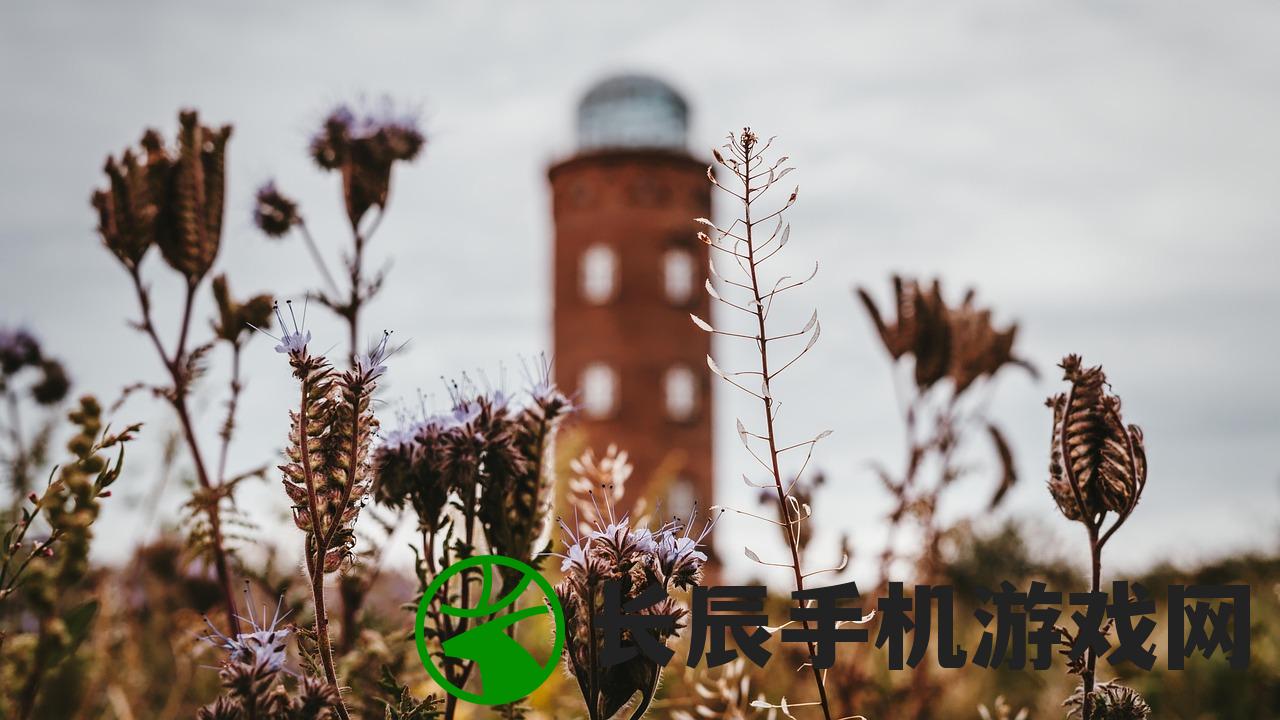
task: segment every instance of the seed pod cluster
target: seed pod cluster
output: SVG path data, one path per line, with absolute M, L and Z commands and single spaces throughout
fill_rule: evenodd
M 324 543 L 323 572 L 334 573 L 350 558 L 356 539 L 353 526 L 374 481 L 369 448 L 379 425 L 370 405 L 379 378 L 385 371 L 386 339 L 367 355 L 360 357 L 353 369 L 338 374 L 324 357 L 311 354 L 305 346 L 310 334 L 287 333 L 278 350 L 288 353 L 293 373 L 301 385 L 302 401 L 299 409 L 290 413 L 291 426 L 287 451 L 288 463 L 280 466 L 285 490 L 294 504 L 294 523 L 308 535 L 308 559 L 316 556 L 315 542 Z
M 1093 523 L 1100 514 L 1110 512 L 1126 517 L 1136 505 L 1146 483 L 1147 465 L 1142 430 L 1135 425 L 1124 425 L 1120 399 L 1110 392 L 1102 367 L 1085 367 L 1078 355 L 1068 355 L 1061 363 L 1065 380 L 1071 384 L 1069 391 L 1049 398 L 1046 404 L 1053 409 L 1053 434 L 1051 453 L 1049 488 L 1059 508 L 1068 519 Z
M 148 130 L 141 139 L 141 153 L 126 149 L 118 159 L 109 157 L 103 167 L 109 181 L 108 187 L 93 194 L 92 203 L 99 216 L 99 231 L 104 243 L 126 267 L 134 271 L 152 245 L 158 246 L 166 262 L 194 287 L 214 264 L 220 245 L 225 191 L 225 151 L 232 130 L 230 126 L 212 128 L 201 125 L 196 110 L 180 112 L 177 147 L 169 151 L 158 131 Z

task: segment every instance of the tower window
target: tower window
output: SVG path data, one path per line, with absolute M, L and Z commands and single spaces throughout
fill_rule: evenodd
M 593 363 L 584 368 L 580 377 L 579 386 L 584 413 L 589 417 L 598 419 L 613 416 L 617 407 L 618 385 L 617 373 L 608 365 L 601 363 Z
M 590 303 L 598 305 L 608 303 L 616 293 L 618 266 L 617 253 L 609 246 L 597 244 L 588 248 L 581 257 L 580 274 L 581 292 L 584 299 Z
M 665 253 L 663 259 L 663 268 L 664 286 L 666 297 L 671 303 L 679 305 L 687 304 L 692 298 L 695 288 L 695 261 L 692 252 L 684 248 L 670 248 Z
M 698 411 L 698 377 L 689 367 L 682 365 L 676 365 L 667 370 L 664 379 L 664 391 L 665 405 L 668 416 L 671 420 L 679 422 L 686 422 L 693 419 Z
M 687 476 L 679 475 L 674 480 L 668 489 L 666 515 L 679 518 L 687 523 L 693 520 L 692 516 L 697 498 L 692 482 Z

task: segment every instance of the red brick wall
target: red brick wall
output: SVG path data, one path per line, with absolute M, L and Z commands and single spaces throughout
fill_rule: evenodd
M 611 418 L 591 419 L 581 412 L 575 423 L 599 454 L 612 442 L 629 452 L 635 471 L 628 486 L 628 503 L 651 483 L 670 476 L 669 470 L 690 482 L 702 511 L 712 502 L 713 472 L 711 377 L 705 359 L 710 350 L 710 336 L 694 326 L 687 315 L 692 312 L 709 319 L 709 299 L 701 287 L 707 276 L 707 247 L 696 239 L 695 217 L 711 217 L 711 203 L 705 163 L 674 152 L 626 150 L 579 155 L 549 169 L 553 197 L 554 239 L 554 364 L 556 380 L 569 394 L 579 393 L 579 376 L 588 364 L 602 361 L 613 368 L 619 379 L 616 412 Z M 614 295 L 608 303 L 593 306 L 582 294 L 580 278 L 582 253 L 598 242 L 612 247 L 618 260 Z M 698 408 L 692 420 L 682 422 L 670 420 L 663 395 L 663 374 L 675 363 L 689 367 L 698 379 Z M 665 292 L 663 258 L 667 248 L 679 244 L 693 253 L 693 292 L 687 304 L 673 305 Z

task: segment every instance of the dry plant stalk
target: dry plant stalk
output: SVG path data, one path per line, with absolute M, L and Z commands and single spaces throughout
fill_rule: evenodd
M 1078 355 L 1068 355 L 1060 365 L 1070 386 L 1067 392 L 1050 397 L 1046 403 L 1053 411 L 1049 490 L 1063 515 L 1086 526 L 1090 547 L 1092 592 L 1099 593 L 1102 549 L 1136 508 L 1147 481 L 1147 465 L 1142 430 L 1137 426 L 1123 424 L 1120 398 L 1112 394 L 1101 366 L 1085 367 Z M 1081 671 L 1083 682 L 1079 692 L 1068 702 L 1078 705 L 1082 720 L 1094 720 L 1094 703 L 1137 708 L 1130 696 L 1134 691 L 1106 684 L 1095 691 L 1096 654 L 1089 648 Z M 1110 525 L 1105 525 L 1109 515 L 1115 515 Z
M 750 515 L 782 527 L 790 559 L 782 563 L 762 561 L 751 548 L 743 548 L 748 558 L 761 565 L 791 569 L 795 591 L 804 591 L 806 579 L 820 573 L 840 571 L 847 562 L 847 555 L 836 568 L 807 571 L 803 564 L 802 532 L 811 511 L 793 492 L 811 457 L 815 444 L 830 434 L 827 430 L 808 440 L 787 444 L 780 439 L 775 422 L 779 405 L 773 392 L 773 381 L 813 348 L 821 332 L 816 310 L 804 328 L 771 335 L 766 322 L 774 301 L 781 294 L 804 285 L 817 274 L 817 263 L 808 278 L 797 280 L 784 276 L 770 282 L 762 277 L 761 267 L 787 244 L 792 230 L 783 215 L 797 200 L 798 186 L 778 208 L 760 212 L 757 204 L 790 170 L 786 155 L 770 163 L 764 156 L 773 141 L 762 143 L 748 127 L 739 134 L 730 134 L 723 150 L 712 150 L 716 161 L 737 182 L 730 188 L 718 181 L 713 166 L 706 171 L 711 184 L 737 201 L 742 214 L 723 229 L 705 217 L 696 220 L 710 230 L 698 236 L 714 250 L 730 258 L 741 272 L 740 280 L 722 277 L 712 259 L 706 289 L 713 300 L 748 317 L 752 328 L 743 333 L 721 329 L 694 315 L 691 320 L 702 330 L 725 337 L 750 340 L 758 352 L 759 370 L 725 371 L 708 355 L 708 367 L 725 382 L 760 401 L 765 429 L 756 432 L 737 420 L 738 433 L 749 454 L 761 465 L 769 480 L 760 484 L 744 478 L 751 487 L 770 488 L 776 500 L 777 521 L 735 509 L 735 513 Z M 811 664 L 818 700 L 791 704 L 783 697 L 780 707 L 818 706 L 827 720 L 833 718 L 823 672 Z M 782 455 L 803 450 L 804 462 L 792 481 L 783 479 Z M 805 342 L 802 348 L 782 364 L 769 352 L 788 340 Z M 719 293 L 711 277 L 726 287 L 727 294 L 746 296 L 738 302 Z M 752 443 L 763 444 L 767 450 L 762 458 Z M 747 383 L 759 382 L 759 390 L 748 388 Z M 808 648 L 811 659 L 817 652 L 812 643 Z
M 221 242 L 225 181 L 225 153 L 232 126 L 213 128 L 202 125 L 195 110 L 181 111 L 177 147 L 170 151 L 159 132 L 150 129 L 142 136 L 140 154 L 129 148 L 118 159 L 109 157 L 104 168 L 110 182 L 107 188 L 94 193 L 91 201 L 99 216 L 98 230 L 103 242 L 129 274 L 140 306 L 141 320 L 135 323 L 151 340 L 169 378 L 166 385 L 138 384 L 128 390 L 148 389 L 173 407 L 200 486 L 188 505 L 194 517 L 204 516 L 204 524 L 192 531 L 192 541 L 210 555 L 222 593 L 228 625 L 233 635 L 240 632 L 232 590 L 222 504 L 229 499 L 238 482 L 261 471 L 226 476 L 226 461 L 241 384 L 238 357 L 250 323 L 265 326 L 269 319 L 270 298 L 262 295 L 240 304 L 231 299 L 224 278 L 215 279 L 213 287 L 220 314 L 214 339 L 193 347 L 191 337 L 193 310 L 198 291 L 216 259 Z M 217 467 L 210 465 L 201 446 L 189 404 L 193 384 L 204 373 L 209 354 L 217 342 L 226 341 L 233 351 L 229 412 L 220 432 L 221 446 Z M 167 349 L 153 316 L 151 291 L 141 272 L 141 264 L 151 247 L 156 246 L 165 262 L 183 279 L 185 290 L 180 325 L 172 350 Z
M 383 218 L 391 192 L 392 169 L 397 163 L 414 161 L 426 142 L 413 113 L 398 112 L 387 99 L 378 111 L 359 114 L 344 104 L 331 111 L 311 140 L 308 154 L 321 170 L 341 174 L 342 198 L 350 228 L 350 246 L 343 256 L 345 290 L 341 289 L 304 217 L 298 202 L 278 189 L 274 180 L 261 185 L 255 196 L 254 222 L 267 237 L 279 240 L 296 230 L 303 240 L 324 284 L 311 292 L 307 296 L 333 311 L 347 326 L 349 362 L 353 364 L 358 354 L 362 311 L 383 287 L 385 269 L 368 278 L 365 263 L 366 249 Z M 374 542 L 362 562 L 339 579 L 342 614 L 341 650 L 348 651 L 354 646 L 359 629 L 358 617 L 380 572 L 387 542 Z M 386 518 L 370 513 L 386 533 L 382 539 L 389 542 L 400 517 Z M 378 212 L 371 222 L 363 221 L 373 207 Z
M 298 410 L 292 411 L 287 452 L 289 463 L 280 466 L 286 492 L 293 502 L 294 522 L 306 535 L 306 561 L 316 619 L 315 632 L 320 663 L 329 684 L 339 689 L 329 634 L 324 592 L 324 575 L 336 572 L 350 559 L 355 541 L 354 525 L 373 483 L 369 449 L 378 424 L 370 405 L 388 355 L 388 334 L 366 354 L 357 359 L 353 368 L 338 375 L 324 357 L 311 354 L 307 346 L 312 335 L 300 327 L 295 318 L 292 331 L 283 330 L 276 351 L 286 355 L 301 389 Z M 339 717 L 348 720 L 350 714 L 339 696 L 334 706 Z M 277 308 L 277 319 L 283 329 L 287 327 Z
M 320 169 L 340 173 L 342 181 L 342 194 L 351 233 L 351 249 L 343 258 L 346 271 L 346 291 L 340 289 L 304 219 L 297 202 L 277 189 L 275 182 L 265 183 L 257 192 L 254 216 L 255 223 L 270 238 L 282 238 L 295 228 L 302 237 L 324 281 L 325 288 L 309 295 L 342 318 L 348 327 L 349 357 L 353 364 L 357 356 L 361 310 L 382 288 L 385 270 L 367 278 L 364 264 L 366 247 L 382 221 L 391 190 L 392 169 L 396 163 L 413 161 L 427 142 L 413 113 L 397 112 L 387 101 L 378 113 L 358 114 L 346 104 L 331 111 L 311 141 L 309 154 Z M 362 222 L 369 211 L 376 207 L 378 212 L 370 223 Z
M 894 275 L 892 314 L 883 313 L 866 287 L 856 290 L 893 365 L 895 389 L 899 392 L 907 454 L 901 471 L 896 473 L 877 462 L 874 470 L 894 501 L 887 515 L 888 536 L 880 558 L 878 595 L 887 589 L 894 564 L 902 557 L 897 538 L 910 525 L 921 533 L 921 552 L 911 560 L 917 584 L 933 584 L 944 570 L 943 543 L 959 524 L 945 525 L 939 520 L 939 506 L 970 472 L 962 458 L 973 435 L 986 435 L 999 473 L 986 509 L 995 510 L 1018 480 L 1012 452 L 1001 428 L 986 414 L 995 376 L 1006 366 L 1020 366 L 1034 375 L 1034 368 L 1014 355 L 1017 324 L 997 328 L 990 309 L 978 305 L 974 289 L 967 290 L 959 304 L 947 303 L 939 278 L 927 283 Z M 941 687 L 931 679 L 928 666 L 921 666 L 912 673 L 910 698 L 914 708 L 899 708 L 904 717 L 927 717 Z

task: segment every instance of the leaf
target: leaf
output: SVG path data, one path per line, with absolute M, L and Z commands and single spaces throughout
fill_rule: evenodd
M 811 317 L 804 327 L 800 332 L 802 334 L 809 332 L 818 322 L 818 314 L 816 308 Z
M 690 318 L 697 327 L 707 332 L 714 332 L 714 328 L 708 323 L 696 315 L 697 314 L 690 313 Z
M 709 277 L 705 282 L 705 288 L 708 295 L 713 299 L 718 300 L 722 300 L 721 296 L 719 295 Z
M 821 328 L 820 323 L 815 322 L 814 330 L 802 353 L 806 352 L 815 345 L 821 333 Z
M 764 564 L 758 555 L 748 547 L 744 547 L 744 552 L 747 558 L 757 563 Z
M 989 503 L 989 508 L 994 509 L 1005 497 L 1008 492 L 1017 482 L 1017 475 L 1011 449 L 999 428 L 993 424 L 988 424 L 987 429 L 994 445 L 1001 465 L 1001 478 L 996 490 Z
M 99 604 L 97 600 L 91 600 L 68 611 L 62 618 L 67 630 L 67 642 L 55 648 L 49 659 L 49 668 L 52 668 L 74 653 L 86 638 L 99 609 Z
M 729 379 L 716 363 L 711 355 L 707 355 L 707 364 L 709 369 L 724 380 L 729 381 Z

